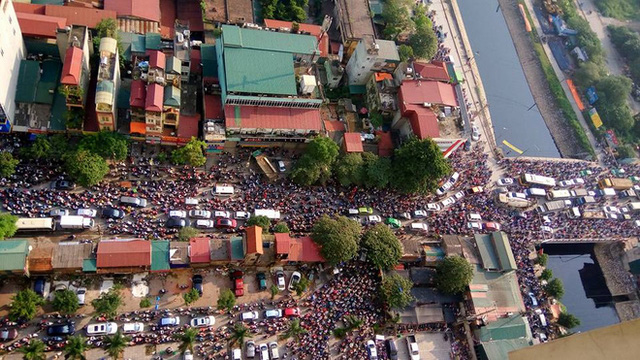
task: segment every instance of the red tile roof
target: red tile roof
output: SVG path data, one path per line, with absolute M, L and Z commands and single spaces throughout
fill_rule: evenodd
M 254 225 L 246 228 L 246 250 L 245 254 L 253 254 L 255 253 L 260 254 L 264 253 L 263 247 L 262 236 L 262 228 L 258 226 Z
M 104 9 L 115 11 L 118 17 L 134 17 L 159 22 L 161 17 L 160 10 L 159 0 L 104 0 Z
M 160 0 L 159 7 L 160 5 L 160 30 L 162 38 L 171 39 L 174 35 L 174 26 L 176 18 L 176 7 L 175 0 Z
M 416 107 L 414 110 L 409 110 L 404 116 L 408 117 L 414 134 L 420 139 L 431 138 L 435 138 L 440 137 L 437 118 L 435 114 L 431 109 Z
M 226 127 L 230 129 L 239 129 L 243 128 L 248 129 L 275 129 L 310 130 L 321 131 L 322 127 L 322 123 L 319 109 L 301 109 L 247 106 L 225 105 Z
M 56 38 L 56 29 L 66 27 L 66 18 L 53 17 L 37 14 L 16 12 L 16 14 L 23 36 L 43 37 L 52 38 Z
M 289 254 L 288 259 L 289 261 L 304 262 L 308 263 L 311 262 L 324 262 L 325 260 L 321 254 L 319 246 L 309 237 L 304 237 L 300 238 L 292 238 L 290 244 Z
M 324 121 L 324 124 L 326 131 L 330 132 L 345 131 L 345 126 L 343 122 L 339 121 Z
M 299 23 L 299 31 L 307 32 L 318 39 L 318 47 L 320 50 L 323 57 L 327 56 L 329 49 L 329 36 L 325 32 L 324 36 L 320 37 L 322 29 L 322 27 L 318 25 L 302 23 Z M 278 29 L 282 27 L 292 29 L 292 22 L 286 21 L 277 20 L 269 19 L 263 19 L 266 27 Z
M 290 242 L 291 238 L 289 234 L 287 233 L 276 233 L 274 234 L 275 240 L 275 251 L 276 255 L 287 254 L 289 253 Z
M 187 139 L 191 139 L 191 137 L 198 137 L 198 127 L 200 119 L 200 114 L 192 115 L 183 115 L 181 114 L 179 119 L 178 132 L 178 137 Z
M 224 119 L 224 114 L 220 95 L 204 95 L 205 119 Z
M 165 69 L 166 65 L 166 57 L 164 53 L 160 51 L 156 50 L 149 50 L 148 49 L 147 54 L 149 57 L 149 67 L 152 68 L 158 68 Z
M 344 140 L 345 150 L 347 153 L 356 152 L 363 152 L 363 146 L 361 137 L 359 133 L 345 133 L 344 136 Z
M 190 241 L 190 252 L 189 250 L 190 258 L 190 263 L 210 263 L 210 253 L 209 238 L 191 238 Z
M 145 111 L 161 112 L 163 109 L 163 105 L 164 87 L 156 83 L 147 86 L 147 91 L 145 105 Z
M 198 49 L 191 49 L 191 57 L 190 72 L 196 74 L 201 74 L 202 72 L 201 57 L 201 51 Z
M 180 0 L 180 6 L 177 6 L 177 19 L 184 22 L 188 22 L 191 31 L 203 31 L 204 27 L 202 19 L 202 11 L 200 5 L 200 1 L 196 0 Z
M 435 81 L 405 80 L 400 87 L 399 96 L 403 99 L 400 101 L 403 113 L 412 106 L 421 106 L 425 103 L 430 103 L 439 105 L 454 106 L 458 106 L 453 85 Z
M 130 106 L 135 107 L 141 108 L 145 107 L 146 89 L 144 80 L 134 80 L 131 84 Z
M 94 29 L 100 21 L 106 18 L 116 19 L 116 12 L 112 11 L 95 9 L 66 6 L 52 5 L 45 5 L 45 15 L 66 18 L 69 25 L 83 25 Z
M 393 143 L 391 133 L 379 130 L 374 133 L 379 138 L 378 145 L 378 155 L 384 157 L 390 157 L 393 153 Z
M 130 267 L 137 267 L 150 266 L 151 262 L 151 242 L 143 240 L 132 240 L 128 241 L 100 241 L 98 245 L 97 254 L 97 268 Z
M 74 46 L 69 46 L 66 53 L 64 61 L 63 70 L 61 76 L 60 83 L 66 85 L 79 85 L 81 75 L 82 71 L 82 61 L 83 53 L 81 49 Z
M 430 63 L 422 63 L 414 62 L 413 66 L 415 73 L 420 75 L 423 79 L 429 80 L 433 80 L 446 82 L 450 82 L 450 77 L 447 70 L 446 63 L 438 61 L 434 61 Z
M 13 5 L 15 12 L 27 13 L 44 15 L 45 13 L 45 5 L 41 5 L 24 3 L 16 2 L 14 0 Z

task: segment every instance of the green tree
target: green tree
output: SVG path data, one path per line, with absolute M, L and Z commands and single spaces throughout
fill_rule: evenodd
M 106 336 L 103 341 L 105 345 L 105 350 L 109 357 L 115 360 L 119 359 L 125 349 L 131 340 L 128 336 L 123 336 L 119 330 L 116 334 L 110 336 Z
M 184 227 L 179 230 L 177 236 L 179 241 L 189 241 L 191 238 L 196 237 L 200 234 L 200 231 L 192 227 L 188 226 Z
M 0 152 L 0 177 L 4 178 L 8 178 L 15 173 L 15 169 L 19 162 L 19 159 L 15 159 L 11 153 L 4 151 Z
M 195 167 L 199 167 L 205 165 L 206 161 L 206 158 L 204 154 L 204 150 L 206 149 L 206 143 L 193 137 L 191 139 L 185 146 L 178 148 L 172 152 L 172 160 L 174 164 L 179 165 L 189 165 Z
M 374 110 L 369 113 L 369 119 L 370 121 L 372 126 L 377 129 L 381 127 L 384 123 L 384 119 L 382 115 L 377 111 Z
M 126 159 L 128 152 L 128 140 L 122 135 L 118 133 L 110 131 L 101 131 L 94 134 L 84 136 L 79 143 L 79 148 L 86 150 L 101 156 L 106 159 L 111 159 L 119 161 Z
M 376 224 L 374 227 L 370 228 L 365 232 L 361 242 L 361 248 L 365 250 L 368 258 L 374 265 L 385 271 L 392 269 L 398 262 L 402 255 L 403 250 L 400 242 L 394 233 L 385 224 Z
M 636 157 L 636 154 L 633 148 L 629 145 L 621 145 L 617 147 L 617 158 L 622 159 L 631 158 Z
M 301 296 L 307 289 L 310 283 L 309 279 L 307 277 L 303 276 L 302 276 L 299 282 L 294 286 L 294 290 L 296 291 L 297 296 Z
M 195 289 L 193 288 L 183 294 L 183 298 L 187 306 L 191 305 L 192 303 L 196 301 L 200 298 L 200 293 Z
M 392 40 L 396 40 L 399 35 L 404 32 L 410 31 L 413 26 L 413 22 L 411 21 L 409 11 L 411 7 L 411 1 L 407 0 L 386 0 L 384 4 L 384 8 L 382 13 L 382 17 L 385 22 L 385 27 L 383 33 L 386 39 Z
M 194 328 L 187 328 L 179 337 L 180 343 L 179 347 L 179 351 L 183 354 L 188 350 L 193 353 L 194 349 L 194 345 L 196 341 L 198 335 L 198 331 Z
M 385 157 L 380 157 L 377 155 L 370 152 L 363 152 L 362 157 L 364 162 L 363 167 L 363 184 L 369 188 L 385 188 L 389 184 L 392 164 L 390 159 Z
M 558 300 L 562 298 L 564 294 L 564 288 L 563 284 L 561 280 L 557 278 L 553 278 L 555 279 L 550 280 L 544 287 L 545 292 L 550 296 Z
M 45 360 L 46 358 L 45 350 L 46 346 L 41 340 L 37 339 L 31 339 L 28 345 L 18 348 L 17 351 L 23 355 L 23 360 Z
M 408 45 L 404 44 L 401 44 L 398 49 L 400 60 L 401 62 L 405 62 L 414 57 L 413 48 Z
M 540 279 L 548 281 L 549 280 L 553 277 L 553 273 L 551 269 L 548 268 L 543 270 L 540 276 Z
M 575 72 L 573 77 L 577 85 L 584 88 L 594 85 L 604 76 L 606 75 L 602 66 L 590 61 L 588 61 L 580 64 L 578 68 Z
M 361 225 L 343 216 L 332 219 L 325 215 L 318 220 L 313 227 L 311 236 L 314 241 L 321 246 L 321 253 L 326 260 L 328 264 L 332 266 L 351 259 L 357 254 L 361 231 Z
M 79 304 L 78 297 L 74 291 L 67 289 L 55 292 L 55 296 L 52 302 L 53 310 L 66 314 L 72 314 L 76 312 L 79 308 Z
M 9 311 L 9 317 L 11 321 L 26 320 L 28 321 L 33 319 L 36 315 L 39 307 L 44 304 L 44 299 L 30 289 L 26 289 L 20 291 L 13 296 Z
M 288 233 L 291 231 L 286 223 L 287 222 L 278 222 L 274 227 L 273 232 L 276 233 Z
M 236 298 L 234 293 L 229 289 L 222 290 L 217 301 L 217 308 L 220 310 L 228 310 L 232 309 L 236 302 Z
M 64 348 L 65 360 L 86 360 L 85 354 L 88 349 L 88 346 L 84 337 L 80 335 L 75 335 L 67 338 L 67 343 Z
M 363 168 L 364 162 L 360 153 L 347 153 L 340 157 L 334 164 L 333 171 L 338 181 L 342 186 L 361 185 L 363 180 Z
M 299 185 L 311 185 L 317 183 L 324 183 L 331 177 L 331 169 L 339 154 L 339 147 L 333 140 L 327 137 L 320 136 L 315 138 L 308 144 L 304 154 L 295 164 L 294 168 L 290 175 L 292 180 Z
M 253 226 L 258 226 L 262 228 L 264 232 L 268 231 L 270 227 L 271 223 L 271 220 L 267 217 L 263 215 L 259 215 L 261 216 L 251 216 L 247 221 L 245 225 L 246 227 Z
M 640 35 L 634 31 L 624 26 L 609 25 L 607 28 L 612 42 L 620 54 L 627 59 L 633 59 L 640 56 Z
M 271 299 L 274 299 L 277 294 L 278 296 L 279 291 L 278 287 L 274 284 L 272 284 L 271 288 L 270 286 Z
M 65 164 L 65 168 L 70 177 L 83 186 L 90 187 L 100 182 L 109 171 L 109 167 L 104 159 L 98 155 L 85 150 L 78 150 L 69 154 L 64 157 Z
M 404 308 L 414 301 L 414 297 L 411 294 L 411 290 L 413 283 L 409 280 L 395 273 L 392 273 L 384 277 L 380 286 L 380 295 L 382 300 L 391 308 L 396 309 L 400 309 Z
M 139 306 L 141 308 L 146 308 L 151 307 L 152 304 L 150 299 L 145 297 L 140 301 Z
M 65 135 L 61 134 L 57 134 L 48 138 L 50 145 L 50 158 L 57 161 L 62 161 L 65 155 L 73 151 L 73 148 L 69 141 L 69 138 Z
M 302 335 L 306 334 L 307 330 L 302 327 L 300 323 L 300 319 L 296 318 L 290 322 L 289 327 L 284 331 L 280 337 L 281 340 L 292 338 L 295 342 L 299 342 Z
M 441 151 L 436 143 L 431 139 L 418 140 L 417 138 L 411 138 L 395 151 L 394 161 L 392 165 L 392 172 L 394 176 L 391 178 L 391 182 L 394 187 L 400 191 L 406 193 L 421 193 L 425 194 L 431 192 L 436 189 L 438 180 L 451 172 L 450 164 L 444 159 Z
M 542 254 L 539 254 L 535 261 L 536 264 L 543 266 L 543 267 L 547 265 L 548 259 L 548 254 L 544 253 L 540 253 Z
M 93 300 L 91 303 L 94 309 L 97 314 L 103 314 L 111 318 L 116 316 L 118 307 L 122 304 L 122 297 L 118 289 L 113 288 L 106 293 L 104 293 L 98 298 Z
M 32 144 L 28 147 L 22 149 L 22 156 L 33 159 L 47 159 L 51 157 L 51 143 L 46 135 L 38 135 Z
M 0 240 L 4 240 L 6 238 L 12 237 L 17 231 L 17 227 L 16 223 L 19 217 L 6 213 L 8 214 L 0 214 Z
M 250 330 L 250 329 L 245 326 L 245 324 L 241 323 L 236 323 L 232 329 L 230 341 L 230 344 L 236 344 L 236 343 L 241 345 L 244 344 L 245 340 L 252 337 Z
M 568 329 L 570 329 L 580 325 L 582 323 L 581 322 L 577 317 L 572 314 L 564 312 L 561 312 L 558 318 L 557 323 L 562 326 Z
M 437 288 L 442 292 L 448 294 L 455 294 L 462 293 L 470 283 L 473 277 L 473 267 L 466 259 L 460 256 L 447 256 L 437 264 L 436 281 Z
M 431 21 L 427 19 L 427 23 L 423 25 L 417 26 L 415 32 L 409 37 L 409 43 L 416 57 L 430 61 L 435 56 L 437 49 L 438 41 L 432 27 Z

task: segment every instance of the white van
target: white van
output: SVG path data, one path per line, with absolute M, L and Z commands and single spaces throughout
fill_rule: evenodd
M 280 219 L 280 211 L 279 211 L 272 209 L 256 209 L 254 212 L 254 216 L 265 216 L 270 219 L 272 220 L 276 220 Z
M 277 163 L 279 171 L 281 172 L 285 172 L 286 170 L 286 169 L 285 165 L 283 161 L 278 161 Z
M 578 207 L 572 207 L 568 212 L 568 217 L 571 218 L 576 219 L 581 217 L 581 213 Z
M 279 354 L 278 345 L 276 342 L 272 342 L 268 344 L 270 350 L 271 358 L 273 360 L 279 359 Z
M 216 185 L 214 189 L 213 190 L 213 195 L 222 196 L 229 196 L 233 195 L 235 191 L 233 186 L 225 184 L 219 184 L 221 185 Z
M 470 213 L 466 216 L 468 217 L 468 221 L 475 222 L 481 222 L 482 220 L 480 214 L 476 213 Z
M 242 360 L 241 351 L 239 348 L 234 348 L 232 351 L 232 360 Z
M 532 196 L 541 197 L 546 197 L 546 192 L 544 189 L 538 188 L 529 188 L 524 191 L 527 196 L 529 196 L 534 197 Z

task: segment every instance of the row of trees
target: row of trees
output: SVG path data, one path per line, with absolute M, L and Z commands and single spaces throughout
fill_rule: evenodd
M 427 9 L 423 4 L 414 5 L 411 0 L 386 0 L 384 6 L 382 16 L 385 22 L 385 27 L 383 33 L 386 38 L 396 41 L 408 34 L 408 43 L 400 45 L 399 50 L 401 61 L 406 61 L 407 59 L 415 57 L 429 60 L 436 54 L 438 42 L 430 20 L 426 15 Z M 410 13 L 412 9 L 416 16 L 412 18 Z
M 414 137 L 404 143 L 395 152 L 393 158 L 382 158 L 368 152 L 339 155 L 339 146 L 328 137 L 318 137 L 308 144 L 306 151 L 296 163 L 291 175 L 292 180 L 299 185 L 325 184 L 334 175 L 337 181 L 344 186 L 358 185 L 373 188 L 385 188 L 389 186 L 404 193 L 429 193 L 436 189 L 438 180 L 451 172 L 450 164 L 443 158 L 442 153 L 436 143 L 430 139 L 419 140 Z
M 308 0 L 260 0 L 262 19 L 273 19 L 297 22 L 300 23 L 306 21 L 307 17 L 305 9 L 308 5 Z

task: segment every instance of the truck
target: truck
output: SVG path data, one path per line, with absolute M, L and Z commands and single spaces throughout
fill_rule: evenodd
M 599 210 L 595 211 L 591 210 L 584 210 L 582 213 L 582 218 L 585 219 L 605 219 L 606 217 L 605 213 L 604 212 Z
M 67 216 L 62 216 L 59 221 L 59 227 L 62 229 L 89 229 L 93 228 L 94 224 L 94 220 L 90 218 L 85 217 L 76 215 L 71 215 Z
M 581 205 L 595 203 L 596 201 L 594 197 L 592 196 L 584 196 L 577 199 L 576 202 L 577 205 Z
M 632 202 L 628 204 L 628 209 L 632 212 L 636 212 L 640 211 L 640 202 Z
M 586 189 L 580 188 L 581 189 L 570 190 L 570 193 L 571 197 L 575 198 L 576 197 L 581 197 L 588 196 L 589 194 L 589 193 Z
M 420 357 L 418 345 L 415 335 L 408 335 L 406 338 L 408 349 L 410 356 L 411 360 L 420 360 Z
M 534 203 L 533 202 L 528 200 L 516 197 L 511 197 L 506 194 L 503 193 L 498 195 L 498 200 L 499 202 L 507 205 L 507 206 L 519 208 L 525 208 L 530 206 Z
M 550 201 L 545 203 L 544 206 L 545 212 L 552 212 L 564 209 L 570 206 L 571 206 L 571 201 L 567 200 L 556 200 L 554 201 Z
M 277 179 L 278 175 L 277 170 L 266 156 L 260 151 L 258 150 L 252 153 L 252 154 L 258 165 L 267 178 L 271 181 Z
M 609 177 L 611 178 L 606 178 L 599 181 L 598 184 L 601 189 L 608 188 L 612 188 L 616 190 L 625 190 L 629 189 L 633 187 L 633 181 L 627 178 L 617 178 Z
M 616 195 L 616 190 L 612 188 L 605 188 L 597 190 L 597 194 L 599 196 L 608 197 L 612 197 Z

